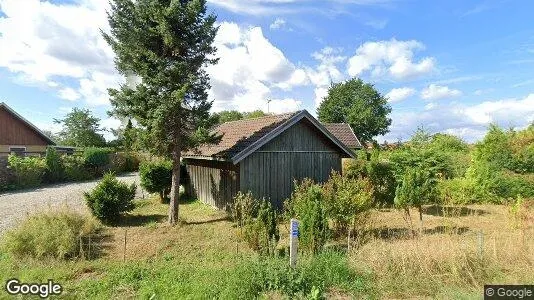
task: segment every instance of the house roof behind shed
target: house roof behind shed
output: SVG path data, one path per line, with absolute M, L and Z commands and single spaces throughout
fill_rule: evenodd
M 351 149 L 362 148 L 362 146 L 349 124 L 343 123 L 323 123 L 323 126 L 334 135 L 334 136 Z
M 196 151 L 192 150 L 186 153 L 185 156 L 230 158 L 239 153 L 285 122 L 300 112 L 297 112 L 278 115 L 272 115 L 256 118 L 227 122 L 217 126 L 213 131 L 223 136 L 219 144 L 205 145 L 200 146 Z

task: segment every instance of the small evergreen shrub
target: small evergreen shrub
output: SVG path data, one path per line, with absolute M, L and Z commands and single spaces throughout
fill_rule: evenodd
M 13 172 L 15 179 L 15 186 L 22 188 L 26 188 L 39 186 L 42 182 L 46 171 L 46 164 L 44 159 L 37 157 L 21 157 L 14 155 L 10 155 L 8 158 L 8 162 L 9 166 Z
M 286 213 L 289 218 L 295 218 L 300 221 L 299 230 L 299 242 L 302 248 L 312 253 L 317 253 L 321 251 L 328 238 L 329 234 L 327 210 L 325 199 L 321 186 L 309 179 L 305 179 L 300 184 L 295 182 L 295 189 L 290 199 L 285 203 Z
M 89 192 L 85 192 L 84 195 L 87 205 L 94 216 L 102 222 L 109 223 L 117 220 L 121 214 L 130 211 L 134 208 L 133 200 L 134 200 L 136 188 L 135 184 L 128 186 L 127 184 L 120 181 L 112 174 L 108 172 L 93 190 Z
M 46 166 L 46 170 L 45 177 L 46 181 L 51 183 L 60 182 L 65 179 L 65 168 L 61 157 L 55 148 L 51 147 L 47 147 L 45 158 Z
M 170 192 L 172 184 L 172 162 L 169 160 L 158 160 L 156 161 L 149 161 L 145 162 L 140 165 L 139 170 L 141 185 L 147 192 L 152 193 L 158 193 L 162 202 L 167 198 Z
M 42 212 L 32 215 L 12 230 L 7 232 L 4 238 L 3 247 L 7 253 L 19 258 L 24 257 L 43 258 L 47 257 L 61 259 L 65 259 L 77 257 L 80 252 L 80 239 L 88 235 L 96 233 L 99 228 L 98 222 L 93 219 L 82 215 L 76 212 L 67 210 L 61 210 L 59 211 Z
M 232 210 L 232 218 L 237 224 L 241 232 L 240 233 L 251 249 L 258 252 L 262 255 L 274 255 L 277 244 L 280 238 L 278 226 L 278 216 L 270 201 L 263 199 L 260 202 L 253 198 L 251 193 L 244 194 L 239 192 L 235 198 Z

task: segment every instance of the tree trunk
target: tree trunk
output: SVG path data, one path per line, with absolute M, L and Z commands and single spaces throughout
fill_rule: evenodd
M 172 156 L 173 156 L 172 184 L 170 198 L 169 209 L 168 220 L 171 225 L 175 225 L 177 223 L 179 215 L 180 181 L 180 168 L 181 148 L 177 142 L 174 147 Z
M 420 236 L 423 232 L 423 219 L 422 206 L 419 206 L 418 208 L 419 212 L 420 228 Z
M 165 195 L 163 190 L 159 192 L 160 202 L 161 203 L 165 203 Z

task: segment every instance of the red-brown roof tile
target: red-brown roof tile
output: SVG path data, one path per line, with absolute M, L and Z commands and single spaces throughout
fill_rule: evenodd
M 351 128 L 348 124 L 344 123 L 323 123 L 323 126 L 339 140 L 347 146 L 353 149 L 363 147 L 359 141 Z
M 271 115 L 263 117 L 228 122 L 221 124 L 214 129 L 214 132 L 222 135 L 221 141 L 215 145 L 203 145 L 184 154 L 186 156 L 214 157 L 227 159 L 232 157 L 246 148 L 291 118 L 299 112 L 295 112 L 278 115 Z

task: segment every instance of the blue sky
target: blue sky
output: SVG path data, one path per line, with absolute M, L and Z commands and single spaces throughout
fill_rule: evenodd
M 490 121 L 502 126 L 521 128 L 534 120 L 534 25 L 531 14 L 534 9 L 533 1 L 483 1 L 347 0 L 316 1 L 312 0 L 208 0 L 208 8 L 217 14 L 220 28 L 216 43 L 221 63 L 208 69 L 212 80 L 211 98 L 214 102 L 214 110 L 231 109 L 246 111 L 257 109 L 267 110 L 266 99 L 272 100 L 268 110 L 275 113 L 307 108 L 313 114 L 330 84 L 356 76 L 374 84 L 381 93 L 388 96 L 393 107 L 391 132 L 378 140 L 394 141 L 408 138 L 419 125 L 431 131 L 452 133 L 470 141 L 481 139 Z M 0 100 L 5 102 L 41 128 L 57 131 L 52 119 L 60 118 L 73 107 L 87 107 L 100 117 L 107 128 L 117 127 L 121 121 L 109 117 L 105 112 L 110 108 L 105 88 L 116 86 L 123 80 L 113 68 L 113 53 L 99 35 L 99 28 L 107 29 L 106 17 L 107 1 L 97 0 L 46 1 L 30 0 L 0 0 Z

